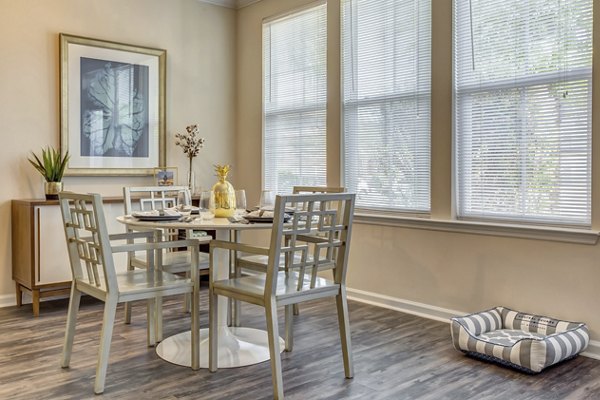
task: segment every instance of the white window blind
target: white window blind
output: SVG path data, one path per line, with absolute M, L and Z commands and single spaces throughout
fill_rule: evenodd
M 430 103 L 431 81 L 431 0 L 343 0 L 342 23 L 344 183 L 349 190 L 357 193 L 357 207 L 365 209 L 414 212 L 430 212 Z
M 264 187 L 279 193 L 291 192 L 293 185 L 312 186 L 326 186 L 326 114 L 327 86 L 326 66 L 327 58 L 327 32 L 326 3 L 323 2 L 276 19 L 263 22 L 263 105 L 264 109 L 263 174 Z
M 455 94 L 455 148 L 458 216 L 464 218 L 507 220 L 521 222 L 560 225 L 589 226 L 591 222 L 591 103 L 592 65 L 592 0 L 455 0 L 454 26 Z

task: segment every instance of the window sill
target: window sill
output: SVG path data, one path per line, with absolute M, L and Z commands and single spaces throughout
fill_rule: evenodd
M 591 245 L 597 244 L 600 232 L 592 229 L 582 229 L 549 227 L 531 226 L 512 224 L 506 224 L 453 220 L 445 220 L 420 217 L 410 217 L 372 213 L 360 211 L 354 215 L 354 223 L 374 225 L 449 232 L 519 238 L 562 242 Z

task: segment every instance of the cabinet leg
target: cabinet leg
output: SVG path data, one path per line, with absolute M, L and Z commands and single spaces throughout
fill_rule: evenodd
M 18 307 L 21 307 L 22 305 L 22 294 L 21 285 L 18 283 L 16 283 L 16 303 Z
M 32 302 L 33 314 L 34 318 L 39 316 L 40 304 L 40 293 L 39 289 L 35 290 L 36 289 L 32 290 Z

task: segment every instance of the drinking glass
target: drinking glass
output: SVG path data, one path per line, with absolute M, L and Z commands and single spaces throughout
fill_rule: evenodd
M 260 209 L 266 210 L 271 210 L 274 208 L 275 196 L 273 191 L 269 190 L 263 190 L 261 193 L 259 205 Z
M 236 190 L 235 192 L 236 204 L 235 209 L 235 213 L 237 216 L 241 216 L 245 214 L 246 212 L 247 205 L 246 196 L 245 190 Z
M 213 191 L 202 191 L 200 197 L 200 205 L 199 203 L 200 208 L 199 212 L 201 219 L 208 220 L 214 218 L 215 208 L 215 199 Z
M 190 215 L 192 210 L 187 197 L 186 199 L 186 195 L 184 191 L 177 191 L 177 196 L 175 208 L 180 214 L 184 216 L 188 216 Z

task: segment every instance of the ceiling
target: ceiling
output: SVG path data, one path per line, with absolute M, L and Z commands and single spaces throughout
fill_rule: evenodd
M 261 0 L 198 0 L 198 1 L 211 4 L 229 8 L 238 9 L 242 8 L 257 2 Z

